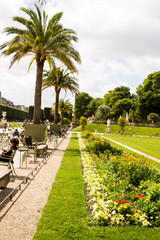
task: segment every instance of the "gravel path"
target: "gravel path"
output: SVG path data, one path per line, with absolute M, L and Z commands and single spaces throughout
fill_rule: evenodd
M 41 211 L 46 203 L 53 183 L 57 172 L 60 166 L 62 158 L 71 136 L 69 133 L 66 138 L 62 141 L 57 149 L 47 162 L 38 173 L 25 190 L 20 196 L 17 200 L 12 206 L 7 213 L 2 219 L 0 223 L 0 240 L 31 240 L 36 230 L 37 224 L 41 215 Z

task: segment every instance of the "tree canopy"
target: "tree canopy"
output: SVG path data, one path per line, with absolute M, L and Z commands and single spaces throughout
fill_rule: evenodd
M 137 101 L 139 112 L 141 118 L 146 119 L 147 117 L 151 112 L 156 113 L 160 115 L 160 73 L 159 71 L 154 73 L 149 74 L 145 80 L 144 79 L 143 84 L 138 86 L 137 91 Z
M 78 121 L 81 116 L 83 116 L 87 118 L 90 116 L 87 112 L 87 107 L 88 105 L 91 101 L 93 98 L 87 93 L 84 92 L 76 94 L 75 99 L 75 110 L 74 108 L 75 119 Z

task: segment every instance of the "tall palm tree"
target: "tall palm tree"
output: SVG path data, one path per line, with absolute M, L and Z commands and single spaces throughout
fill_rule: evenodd
M 0 50 L 2 50 L 2 54 L 6 56 L 14 54 L 11 60 L 10 68 L 16 61 L 18 61 L 25 56 L 32 55 L 33 57 L 29 65 L 29 69 L 33 62 L 36 61 L 36 80 L 34 110 L 34 114 L 33 119 L 34 123 L 40 123 L 41 96 L 42 84 L 42 79 L 44 64 L 46 60 L 49 64 L 50 67 L 52 62 L 53 64 L 55 59 L 59 60 L 74 72 L 78 72 L 73 62 L 73 60 L 79 63 L 81 62 L 80 56 L 78 52 L 74 49 L 72 45 L 72 41 L 77 41 L 76 33 L 73 30 L 64 28 L 59 22 L 63 14 L 62 11 L 56 14 L 47 22 L 48 17 L 44 10 L 42 15 L 41 11 L 35 3 L 36 12 L 30 9 L 22 8 L 20 9 L 29 16 L 29 19 L 24 19 L 26 18 L 15 16 L 13 20 L 23 25 L 23 28 L 11 27 L 4 28 L 4 32 L 8 35 L 14 34 L 13 39 L 5 43 L 0 46 Z
M 66 93 L 67 91 L 68 90 L 73 93 L 78 93 L 79 91 L 79 86 L 77 82 L 78 81 L 76 77 L 72 76 L 68 70 L 65 70 L 59 67 L 57 69 L 56 66 L 53 66 L 52 70 L 48 71 L 45 72 L 42 84 L 43 86 L 42 88 L 43 90 L 50 87 L 54 87 L 55 91 L 55 110 L 54 123 L 57 124 L 58 116 L 58 109 L 59 97 L 61 89 L 64 89 Z

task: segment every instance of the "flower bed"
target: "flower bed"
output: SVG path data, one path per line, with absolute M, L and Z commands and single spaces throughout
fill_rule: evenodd
M 82 160 L 84 169 L 84 180 L 87 185 L 87 190 L 89 191 L 91 208 L 93 217 L 98 224 L 105 225 L 127 225 L 134 224 L 148 226 L 159 226 L 160 222 L 160 172 L 152 167 L 145 158 L 136 156 L 136 155 L 124 153 L 111 146 L 108 142 L 101 140 L 87 132 L 79 139 Z

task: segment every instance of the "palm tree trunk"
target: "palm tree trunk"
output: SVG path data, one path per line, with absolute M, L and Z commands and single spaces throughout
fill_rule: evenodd
M 63 125 L 64 112 L 61 112 L 61 125 Z
M 36 79 L 35 94 L 34 103 L 34 110 L 33 119 L 33 123 L 38 124 L 40 124 L 41 108 L 41 100 L 42 84 L 42 77 L 43 71 L 44 61 L 40 61 L 42 62 L 37 62 L 37 66 Z
M 59 96 L 59 90 L 57 90 L 56 86 L 55 88 L 56 97 L 55 106 L 55 110 L 54 123 L 57 124 L 58 122 L 58 110 Z

